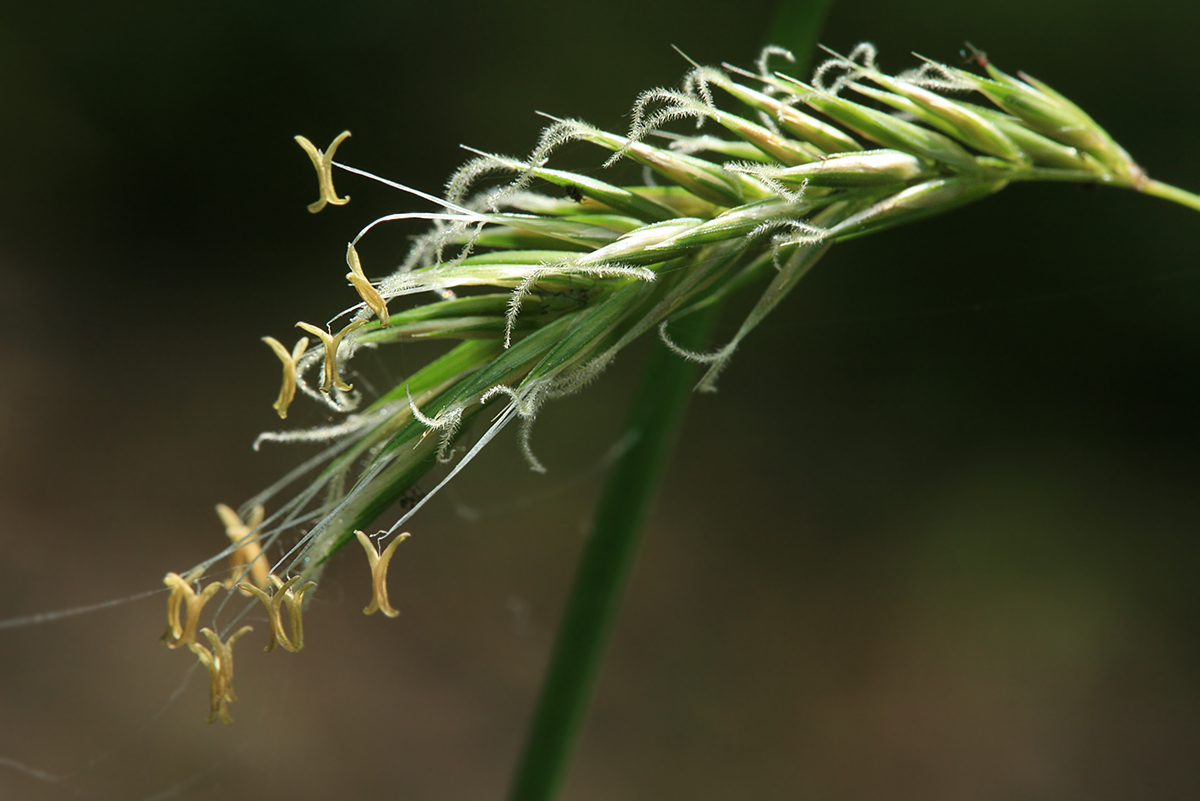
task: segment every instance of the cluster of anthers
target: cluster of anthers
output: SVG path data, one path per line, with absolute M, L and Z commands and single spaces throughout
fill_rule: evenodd
M 345 277 L 361 301 L 337 316 L 350 318 L 339 330 L 298 322 L 304 333 L 290 350 L 273 337 L 263 338 L 284 366 L 282 386 L 274 407 L 283 419 L 299 392 L 342 416 L 334 425 L 262 434 L 256 442 L 322 443 L 324 449 L 246 504 L 246 521 L 222 507 L 231 545 L 184 576 L 168 573 L 168 644 L 193 650 L 212 678 L 212 719 L 227 720 L 232 691 L 232 645 L 245 628 L 223 639 L 203 628 L 212 650 L 195 641 L 200 611 L 222 585 L 195 583 L 218 558 L 233 557 L 236 588 L 257 598 L 267 610 L 272 632 L 268 647 L 300 648 L 302 601 L 330 556 L 356 537 L 372 561 L 374 599 L 367 610 L 395 614 L 386 597 L 385 570 L 399 537 L 380 555 L 362 530 L 399 500 L 404 512 L 383 536 L 391 535 L 510 422 L 521 420 L 520 448 L 533 470 L 543 470 L 530 445 L 531 426 L 544 401 L 576 391 L 597 376 L 627 344 L 653 330 L 679 355 L 709 365 L 699 387 L 710 390 L 736 348 L 835 242 L 941 213 L 990 195 L 1014 181 L 1067 181 L 1125 187 L 1199 208 L 1197 197 L 1154 181 L 1082 110 L 1039 80 L 1003 74 L 973 49 L 967 59 L 987 75 L 932 62 L 893 77 L 878 69 L 874 47 L 862 44 L 845 57 L 834 54 L 807 83 L 769 68 L 768 59 L 791 54 L 769 47 L 755 71 L 694 66 L 679 89 L 652 89 L 638 97 L 627 137 L 574 120 L 553 119 L 530 156 L 521 159 L 480 152 L 452 176 L 441 199 L 333 161 L 345 131 L 324 151 L 296 136 L 317 171 L 320 195 L 308 211 L 349 202 L 334 191 L 333 167 L 389 185 L 434 205 L 435 211 L 388 214 L 367 225 L 347 245 Z M 361 395 L 345 377 L 356 350 L 437 337 L 459 344 L 360 409 Z M 729 343 L 707 354 L 678 348 L 667 333 L 670 323 L 743 287 L 766 284 L 759 299 Z M 372 281 L 365 272 L 356 246 L 376 225 L 413 219 L 432 224 L 390 276 Z M 623 186 L 547 165 L 554 150 L 574 140 L 593 144 L 644 168 L 643 183 Z M 455 444 L 487 404 L 498 399 L 502 408 L 463 454 Z M 725 135 L 682 135 L 660 127 L 678 119 L 718 125 Z M 442 463 L 450 466 L 433 490 L 411 501 L 418 480 Z M 431 292 L 432 301 L 400 311 L 388 309 L 390 300 Z M 269 571 L 262 551 L 301 530 Z M 516 177 L 472 194 L 473 184 L 495 173 Z M 716 89 L 743 106 L 738 114 L 718 107 Z M 285 488 L 313 476 L 282 504 L 273 501 Z M 947 97 L 970 91 L 990 105 Z M 304 377 L 322 365 L 317 385 Z
M 289 652 L 299 651 L 304 645 L 302 613 L 304 594 L 317 584 L 296 575 L 284 581 L 269 569 L 258 540 L 258 530 L 264 519 L 264 507 L 256 505 L 244 522 L 229 506 L 220 503 L 216 508 L 231 542 L 229 577 L 223 581 L 213 581 L 197 590 L 205 566 L 201 566 L 183 576 L 170 571 L 163 580 L 169 591 L 167 603 L 167 628 L 161 640 L 171 649 L 187 646 L 207 671 L 210 679 L 210 712 L 206 722 L 233 723 L 227 705 L 237 700 L 233 690 L 233 644 L 253 628 L 244 626 L 223 638 L 210 627 L 198 628 L 203 607 L 221 590 L 231 591 L 235 588 L 244 595 L 257 598 L 265 609 L 270 632 L 265 651 L 270 652 L 278 646 Z M 389 602 L 386 583 L 388 566 L 398 544 L 408 537 L 407 533 L 400 534 L 381 553 L 365 533 L 356 530 L 357 537 L 366 552 L 372 576 L 372 599 L 363 612 L 368 615 L 379 611 L 390 618 L 400 614 Z M 197 641 L 198 632 L 207 639 L 211 648 Z M 289 625 L 284 626 L 283 613 L 286 608 Z

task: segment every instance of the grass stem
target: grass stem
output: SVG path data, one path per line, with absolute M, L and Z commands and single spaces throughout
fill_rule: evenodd
M 596 511 L 593 528 L 584 547 L 510 796 L 510 801 L 547 801 L 557 798 L 569 768 L 637 551 L 640 535 L 680 427 L 689 396 L 695 384 L 695 366 L 675 356 L 659 343 L 650 352 L 625 428 L 634 442 L 610 469 Z M 690 347 L 702 348 L 717 313 L 717 304 L 694 313 L 679 324 L 676 336 Z
M 1139 186 L 1140 190 L 1145 194 L 1157 197 L 1186 206 L 1194 210 L 1200 211 L 1200 196 L 1187 191 L 1149 178 Z

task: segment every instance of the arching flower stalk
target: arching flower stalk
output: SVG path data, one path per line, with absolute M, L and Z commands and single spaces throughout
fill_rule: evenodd
M 984 75 L 932 62 L 894 77 L 879 71 L 871 45 L 860 45 L 847 57 L 835 55 L 816 70 L 811 84 L 767 68 L 767 58 L 788 54 L 769 49 L 755 71 L 694 67 L 677 90 L 653 89 L 637 99 L 628 136 L 606 132 L 576 120 L 552 120 L 531 155 L 522 159 L 479 152 L 450 179 L 444 199 L 386 182 L 433 205 L 433 211 L 389 214 L 361 230 L 347 248 L 347 280 L 361 298 L 338 333 L 300 322 L 306 334 L 291 351 L 273 337 L 266 340 L 284 364 L 284 385 L 275 406 L 282 419 L 297 391 L 341 416 L 330 427 L 263 434 L 256 443 L 324 442 L 325 450 L 243 505 L 242 516 L 255 524 L 226 549 L 184 574 L 196 581 L 215 563 L 256 543 L 272 556 L 271 585 L 280 593 L 288 575 L 314 583 L 331 555 L 356 538 L 379 558 L 360 533 L 440 462 L 451 466 L 442 481 L 387 528 L 390 536 L 509 423 L 519 419 L 522 451 L 533 470 L 544 470 L 532 447 L 532 425 L 543 402 L 578 390 L 597 376 L 634 339 L 653 330 L 682 357 L 709 365 L 698 388 L 710 391 L 739 344 L 835 242 L 931 216 L 986 197 L 1015 181 L 1067 181 L 1125 187 L 1200 209 L 1200 198 L 1151 180 L 1088 114 L 1033 77 L 1002 74 L 976 51 L 971 58 Z M 370 402 L 348 380 L 356 352 L 431 338 L 459 340 L 457 346 Z M 761 297 L 731 341 L 710 353 L 694 353 L 671 342 L 671 323 L 735 290 L 762 283 Z M 570 141 L 587 141 L 608 152 L 608 164 L 629 158 L 656 174 L 660 185 L 616 186 L 593 176 L 549 167 L 554 149 Z M 414 218 L 433 222 L 396 271 L 374 282 L 355 245 L 376 225 Z M 309 209 L 346 202 L 333 189 L 332 167 L 382 181 L 331 159 L 343 133 L 325 154 L 301 140 L 319 172 L 321 199 Z M 233 581 L 271 606 L 265 579 L 241 558 Z M 721 133 L 669 134 L 661 126 L 679 119 L 711 124 Z M 471 192 L 480 177 L 508 176 L 498 187 Z M 419 294 L 434 299 L 403 309 L 401 299 Z M 485 409 L 483 430 L 466 437 Z M 289 606 L 299 632 L 299 601 Z M 177 610 L 170 621 L 181 638 Z M 392 611 L 384 594 L 376 606 Z M 269 515 L 250 515 L 262 504 Z

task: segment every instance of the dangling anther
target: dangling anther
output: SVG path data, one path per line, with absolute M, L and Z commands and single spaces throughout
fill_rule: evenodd
M 259 505 L 254 508 L 244 523 L 232 508 L 224 504 L 217 504 L 216 511 L 226 528 L 227 535 L 232 544 L 245 543 L 231 555 L 231 569 L 230 578 L 226 580 L 225 587 L 230 588 L 248 574 L 251 582 L 255 587 L 264 588 L 268 586 L 269 566 L 263 554 L 261 545 L 257 540 L 249 539 L 253 533 L 262 523 L 265 516 L 264 506 Z
M 341 391 L 350 391 L 353 387 L 341 380 L 337 370 L 336 355 L 342 340 L 345 336 L 363 326 L 365 322 L 360 320 L 351 323 L 334 335 L 308 323 L 298 322 L 297 327 L 320 338 L 325 348 L 324 375 L 321 391 L 327 393 L 336 388 Z
M 339 198 L 333 186 L 332 171 L 332 161 L 337 147 L 350 135 L 350 131 L 344 131 L 334 139 L 327 151 L 322 151 L 315 147 L 310 140 L 302 136 L 296 135 L 295 139 L 310 157 L 318 175 L 320 195 L 319 200 L 308 205 L 308 210 L 312 213 L 316 213 L 322 210 L 326 204 L 343 205 L 349 202 L 350 197 Z
M 262 589 L 246 583 L 239 584 L 238 588 L 258 598 L 266 609 L 271 629 L 270 641 L 263 651 L 271 651 L 278 645 L 289 651 L 299 651 L 303 646 L 302 602 L 304 593 L 317 584 L 307 580 L 298 590 L 293 588 L 300 579 L 298 575 L 284 582 L 272 573 L 269 580 L 275 592 L 270 595 Z M 287 605 L 290 632 L 285 631 L 282 620 L 281 606 Z
M 397 546 L 411 535 L 407 532 L 400 534 L 380 553 L 364 532 L 355 530 L 356 537 L 366 552 L 372 574 L 372 586 L 373 598 L 369 605 L 363 609 L 365 615 L 369 615 L 381 610 L 387 617 L 396 617 L 401 613 L 391 606 L 388 598 L 386 580 L 388 566 Z
M 351 270 L 345 277 L 359 294 L 365 305 L 371 309 L 379 320 L 381 327 L 388 327 L 390 318 L 386 301 L 365 276 L 362 268 L 361 261 L 352 242 L 348 245 L 347 256 L 347 263 Z
M 288 409 L 294 398 L 297 385 L 297 363 L 306 350 L 309 342 L 308 337 L 302 337 L 296 344 L 290 354 L 278 340 L 268 336 L 261 338 L 275 353 L 283 364 L 283 373 L 282 384 L 279 396 L 273 406 L 279 415 L 281 419 L 286 419 Z
M 189 647 L 209 673 L 211 686 L 210 713 L 205 722 L 212 723 L 219 720 L 227 726 L 233 722 L 228 710 L 228 704 L 237 700 L 233 690 L 233 666 L 232 647 L 237 639 L 253 629 L 249 625 L 240 629 L 223 642 L 212 629 L 206 628 L 201 630 L 212 646 L 212 651 L 197 642 L 190 643 Z
M 223 586 L 221 582 L 212 582 L 199 593 L 193 589 L 192 582 L 199 570 L 182 577 L 172 571 L 164 577 L 163 583 L 171 589 L 167 603 L 168 627 L 162 638 L 169 648 L 177 648 L 185 644 L 191 646 L 195 641 L 200 614 L 203 607 Z M 181 622 L 181 604 L 184 608 Z

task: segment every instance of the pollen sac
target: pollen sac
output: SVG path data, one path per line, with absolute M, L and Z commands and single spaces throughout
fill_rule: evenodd
M 362 320 L 352 322 L 335 335 L 329 333 L 308 323 L 300 322 L 295 324 L 307 332 L 316 336 L 322 341 L 325 350 L 324 369 L 324 379 L 322 384 L 321 391 L 327 393 L 334 389 L 341 391 L 351 391 L 353 386 L 343 381 L 339 375 L 336 360 L 339 347 L 345 336 L 366 324 Z
M 352 242 L 347 248 L 347 263 L 351 271 L 345 276 L 361 297 L 365 305 L 375 313 L 383 328 L 389 325 L 390 317 L 386 302 L 364 274 L 359 256 Z
M 278 340 L 270 336 L 261 338 L 273 351 L 281 361 L 283 366 L 282 384 L 279 396 L 273 406 L 281 419 L 286 419 L 288 409 L 294 399 L 297 386 L 297 363 L 306 351 L 309 341 L 307 337 L 302 337 L 296 344 L 290 354 Z
M 344 131 L 334 139 L 327 151 L 322 151 L 315 147 L 309 139 L 298 135 L 294 137 L 297 142 L 309 156 L 318 175 L 320 198 L 308 206 L 309 213 L 316 213 L 322 210 L 327 204 L 338 205 L 344 205 L 349 202 L 350 197 L 339 198 L 333 186 L 332 173 L 332 161 L 337 147 L 350 135 L 350 131 Z

